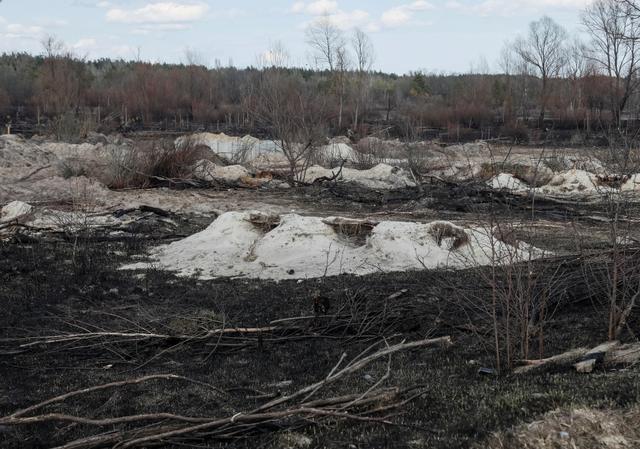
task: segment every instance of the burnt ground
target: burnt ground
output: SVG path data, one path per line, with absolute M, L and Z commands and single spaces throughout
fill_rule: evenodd
M 240 279 L 196 280 L 152 269 L 141 272 L 119 271 L 118 267 L 163 238 L 162 234 L 143 241 L 140 234 L 118 239 L 81 239 L 43 238 L 0 242 L 0 295 L 3 311 L 0 316 L 0 416 L 74 389 L 153 374 L 177 374 L 200 383 L 163 380 L 97 392 L 47 410 L 91 417 L 170 411 L 184 415 L 224 417 L 254 408 L 270 397 L 289 393 L 324 378 L 344 353 L 353 358 L 373 342 L 385 338 L 392 342 L 450 335 L 455 343 L 451 348 L 408 351 L 394 355 L 386 384 L 406 388 L 423 385 L 422 394 L 403 407 L 391 426 L 329 419 L 318 422 L 276 422 L 254 434 L 224 442 L 206 438 L 159 444 L 163 447 L 217 447 L 250 448 L 310 447 L 317 448 L 478 448 L 489 434 L 538 417 L 556 408 L 580 406 L 624 409 L 640 401 L 640 367 L 598 371 L 589 375 L 551 368 L 531 375 L 480 375 L 479 368 L 493 367 L 486 316 L 461 313 L 461 302 L 488 300 L 489 292 L 484 286 L 481 270 L 378 274 L 365 277 L 342 276 L 317 280 L 276 282 Z M 349 326 L 328 333 L 322 317 L 310 321 L 306 333 L 276 337 L 262 336 L 243 339 L 238 347 L 220 348 L 215 341 L 142 340 L 135 343 L 104 339 L 85 344 L 39 345 L 22 349 L 17 338 L 85 331 L 143 331 L 175 335 L 194 335 L 209 327 L 264 327 L 282 318 L 317 315 L 317 292 L 321 292 L 325 314 L 346 313 L 356 321 L 384 305 L 384 321 L 368 329 Z M 571 267 L 557 311 L 546 327 L 544 354 L 550 355 L 580 346 L 595 346 L 606 339 L 604 307 Z M 48 422 L 14 427 L 0 426 L 0 446 L 10 448 L 51 447 L 113 428 Z M 322 393 L 331 396 L 367 390 L 387 369 L 383 359 Z M 574 241 L 576 225 L 587 233 L 607 232 L 586 220 L 557 231 L 563 222 L 559 217 L 543 216 L 539 219 L 556 227 L 535 237 L 551 246 Z M 331 202 L 336 209 L 366 207 L 366 202 L 324 191 L 306 191 L 309 202 Z M 411 201 L 425 201 L 414 197 L 382 202 L 375 211 L 398 213 Z M 183 219 L 176 233 L 186 235 L 206 225 L 202 220 Z M 633 316 L 624 338 L 630 342 L 640 333 L 640 316 Z M 310 445 L 296 446 L 287 435 L 289 428 L 310 438 Z M 473 220 L 482 215 L 481 209 L 441 212 Z M 407 292 L 391 301 L 388 297 L 403 289 Z

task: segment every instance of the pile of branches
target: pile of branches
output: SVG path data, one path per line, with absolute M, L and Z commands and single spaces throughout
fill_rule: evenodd
M 120 361 L 125 361 L 143 366 L 163 356 L 179 351 L 191 350 L 205 356 L 205 360 L 214 354 L 226 354 L 243 350 L 259 348 L 269 344 L 281 344 L 319 338 L 339 340 L 345 343 L 354 341 L 369 342 L 417 329 L 420 325 L 417 305 L 397 300 L 408 291 L 402 289 L 382 300 L 370 301 L 362 291 L 349 292 L 334 312 L 330 314 L 331 300 L 318 294 L 313 298 L 314 313 L 309 315 L 277 319 L 262 327 L 250 327 L 229 324 L 223 316 L 200 324 L 196 318 L 185 318 L 193 329 L 183 333 L 174 332 L 165 325 L 159 325 L 151 320 L 136 322 L 131 318 L 110 314 L 118 320 L 109 329 L 103 324 L 92 324 L 85 320 L 77 322 L 62 319 L 67 329 L 44 334 L 28 335 L 0 340 L 0 354 L 16 354 L 41 351 L 76 351 L 87 357 L 95 357 L 103 353 Z
M 392 355 L 402 351 L 422 349 L 432 347 L 447 347 L 451 345 L 450 336 L 388 345 L 385 339 L 382 349 L 379 342 L 369 347 L 350 362 L 346 362 L 346 354 L 342 355 L 338 362 L 324 379 L 302 388 L 291 394 L 275 398 L 255 408 L 225 416 L 184 416 L 171 412 L 139 414 L 115 417 L 97 417 L 81 416 L 62 411 L 65 401 L 85 397 L 91 393 L 160 380 L 176 382 L 198 382 L 187 378 L 171 374 L 153 375 L 104 384 L 73 391 L 48 399 L 0 418 L 0 426 L 22 426 L 46 423 L 69 423 L 93 429 L 88 436 L 66 442 L 59 448 L 70 449 L 108 447 L 131 448 L 162 444 L 187 444 L 194 441 L 208 441 L 241 439 L 272 429 L 282 430 L 303 427 L 326 420 L 336 420 L 372 423 L 391 426 L 400 425 L 392 420 L 407 404 L 425 392 L 425 387 L 417 386 L 407 389 L 383 386 L 391 377 Z M 380 359 L 387 359 L 386 373 L 365 391 L 338 396 L 319 397 L 320 392 L 336 384 Z

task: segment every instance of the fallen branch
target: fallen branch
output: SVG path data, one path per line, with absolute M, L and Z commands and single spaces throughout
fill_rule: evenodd
M 69 392 L 17 411 L 0 419 L 0 425 L 14 426 L 50 422 L 69 422 L 95 427 L 126 426 L 117 429 L 68 442 L 59 448 L 70 449 L 116 446 L 122 448 L 145 447 L 158 443 L 169 444 L 176 438 L 182 442 L 186 439 L 228 439 L 250 434 L 269 424 L 277 422 L 286 427 L 303 423 L 316 422 L 325 418 L 374 423 L 385 425 L 395 425 L 391 420 L 380 413 L 398 409 L 417 397 L 420 393 L 407 397 L 407 393 L 416 391 L 417 387 L 406 390 L 395 388 L 380 388 L 379 386 L 390 377 L 390 360 L 387 366 L 386 374 L 372 387 L 361 393 L 311 400 L 322 388 L 334 384 L 382 358 L 390 357 L 401 351 L 437 346 L 446 347 L 452 344 L 450 336 L 407 343 L 403 342 L 375 350 L 376 345 L 371 346 L 341 368 L 347 355 L 342 356 L 334 368 L 323 380 L 305 387 L 290 395 L 275 399 L 250 411 L 220 418 L 185 416 L 170 412 L 130 415 L 118 417 L 93 418 L 62 413 L 44 413 L 32 415 L 54 404 L 59 405 L 68 399 L 85 395 L 93 392 L 156 380 L 181 380 L 200 383 L 180 376 L 169 374 L 148 376 L 86 388 Z
M 633 364 L 640 362 L 640 343 L 622 345 L 617 341 L 613 341 L 602 344 L 591 349 L 585 348 L 577 348 L 548 358 L 537 360 L 524 360 L 519 362 L 523 365 L 514 370 L 514 373 L 519 374 L 530 372 L 551 366 L 564 367 L 572 367 L 579 372 L 588 373 L 592 371 L 598 364 L 611 367 Z

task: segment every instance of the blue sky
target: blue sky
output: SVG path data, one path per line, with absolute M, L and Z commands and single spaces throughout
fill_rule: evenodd
M 203 63 L 212 66 L 217 58 L 225 66 L 230 59 L 238 67 L 253 65 L 277 42 L 282 42 L 295 65 L 309 65 L 309 51 L 305 39 L 305 26 L 325 15 L 348 34 L 357 26 L 369 33 L 376 50 L 375 69 L 400 73 L 418 69 L 433 72 L 466 72 L 484 58 L 493 69 L 504 41 L 526 31 L 528 23 L 546 13 L 571 32 L 580 32 L 580 12 L 590 0 L 271 0 L 3 0 L 0 4 L 0 51 L 27 51 L 40 54 L 42 37 L 53 35 L 64 41 L 78 55 L 90 58 L 117 57 L 155 61 L 184 62 L 187 48 L 197 55 Z

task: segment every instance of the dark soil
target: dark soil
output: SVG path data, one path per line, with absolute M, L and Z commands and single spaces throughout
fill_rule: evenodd
M 284 447 L 339 448 L 478 448 L 490 432 L 505 429 L 563 406 L 624 407 L 640 401 L 640 369 L 636 367 L 616 371 L 600 369 L 591 376 L 554 368 L 527 375 L 483 375 L 478 370 L 494 367 L 486 316 L 464 313 L 461 304 L 489 299 L 482 271 L 433 271 L 373 275 L 365 277 L 341 276 L 317 280 L 276 282 L 240 279 L 198 280 L 151 269 L 141 272 L 121 271 L 117 268 L 164 238 L 144 230 L 119 239 L 87 239 L 39 238 L 0 243 L 0 410 L 0 416 L 75 389 L 152 374 L 178 374 L 202 383 L 159 381 L 94 393 L 47 410 L 92 417 L 168 411 L 185 415 L 224 417 L 248 410 L 266 401 L 255 397 L 257 393 L 286 394 L 323 379 L 345 352 L 353 358 L 375 340 L 399 341 L 451 335 L 455 344 L 450 348 L 404 352 L 393 356 L 391 376 L 384 385 L 406 388 L 424 384 L 425 393 L 401 409 L 394 427 L 332 420 L 294 423 L 295 431 L 311 438 L 311 446 L 296 446 L 285 442 L 284 423 L 279 423 L 249 437 L 227 441 L 201 440 L 167 444 L 161 447 L 279 448 Z M 136 344 L 101 339 L 85 345 L 42 345 L 21 349 L 15 338 L 87 331 L 142 331 L 176 335 L 195 334 L 210 325 L 222 322 L 228 327 L 263 327 L 280 318 L 317 315 L 318 293 L 323 297 L 323 315 L 346 311 L 359 317 L 384 305 L 388 318 L 378 327 L 366 331 L 366 340 L 356 327 L 341 329 L 341 333 L 308 335 L 304 338 L 257 337 L 234 350 L 216 350 L 215 342 L 144 341 Z M 606 339 L 606 312 L 598 297 L 580 277 L 578 267 L 567 265 L 568 279 L 558 291 L 559 308 L 547 325 L 544 351 L 547 356 L 580 346 L 597 345 Z M 0 426 L 0 446 L 8 448 L 52 447 L 106 430 L 80 425 L 46 423 L 16 427 Z M 436 194 L 384 199 L 376 206 L 325 190 L 307 189 L 301 195 L 309 201 L 321 200 L 353 211 L 359 201 L 367 211 L 397 211 L 412 201 L 445 201 Z M 386 370 L 385 359 L 324 392 L 327 396 L 366 391 Z M 185 218 L 171 234 L 189 234 L 207 224 Z M 640 335 L 640 317 L 633 316 L 624 338 L 630 341 Z M 556 246 L 561 239 L 556 230 L 536 237 Z M 408 292 L 391 301 L 386 298 L 404 288 Z M 567 241 L 576 228 L 567 227 L 562 234 Z M 322 326 L 321 317 L 309 326 Z M 478 333 L 468 331 L 472 324 Z

